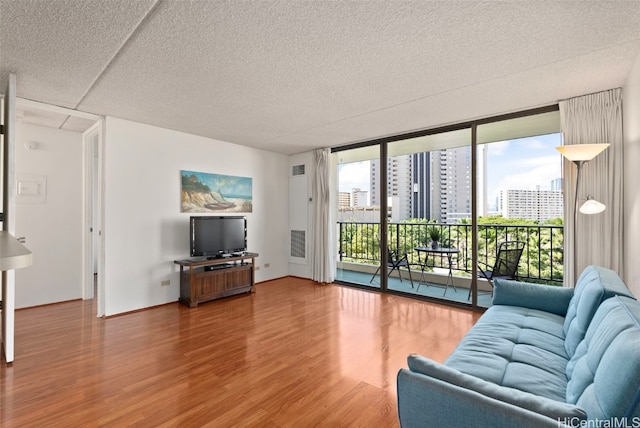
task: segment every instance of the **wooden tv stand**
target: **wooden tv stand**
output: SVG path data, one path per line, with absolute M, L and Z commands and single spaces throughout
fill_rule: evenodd
M 256 253 L 243 253 L 245 254 L 209 260 L 203 257 L 173 261 L 180 266 L 180 295 L 179 302 L 191 308 L 195 307 L 200 303 L 225 297 L 242 293 L 253 292 L 255 281 L 255 258 L 259 255 Z M 185 271 L 185 267 L 190 268 Z

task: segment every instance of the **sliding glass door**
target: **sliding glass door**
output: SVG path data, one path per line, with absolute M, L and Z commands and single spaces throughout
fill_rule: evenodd
M 562 157 L 556 149 L 562 142 L 557 111 L 493 122 L 478 126 L 476 151 L 478 162 L 477 182 L 480 188 L 478 195 L 478 269 L 488 273 L 480 276 L 478 283 L 478 306 L 485 306 L 489 304 L 482 296 L 491 294 L 491 273 L 506 259 L 505 251 L 511 251 L 514 277 L 521 280 L 561 286 L 563 281 L 564 231 L 563 225 L 564 203 L 562 180 Z
M 470 272 L 473 253 L 471 243 L 471 208 L 473 199 L 471 185 L 472 164 L 471 153 L 471 128 L 463 128 L 388 143 L 390 184 L 388 191 L 391 216 L 389 223 L 389 247 L 392 252 L 406 258 L 409 262 L 407 269 L 412 269 L 413 282 L 403 281 L 391 274 L 388 281 L 388 289 L 423 296 L 454 301 L 465 304 L 470 303 Z
M 531 112 L 510 115 L 432 130 L 386 138 L 347 148 L 334 149 L 338 167 L 338 262 L 337 281 L 430 299 L 483 307 L 490 306 L 492 297 L 492 272 L 504 249 L 513 243 L 520 248 L 516 265 L 509 277 L 558 285 L 562 283 L 563 246 L 561 157 L 554 149 L 561 144 L 559 111 L 553 106 Z
M 381 284 L 380 251 L 381 195 L 383 195 L 380 180 L 380 155 L 379 146 L 375 145 L 338 152 L 333 155 L 337 157 L 338 208 L 337 217 L 338 256 L 336 280 L 367 287 L 380 288 Z

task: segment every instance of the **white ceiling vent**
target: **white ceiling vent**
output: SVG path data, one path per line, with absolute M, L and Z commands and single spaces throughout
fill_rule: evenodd
M 306 175 L 305 174 L 305 164 L 300 164 L 302 165 L 296 165 L 292 167 L 292 176 Z

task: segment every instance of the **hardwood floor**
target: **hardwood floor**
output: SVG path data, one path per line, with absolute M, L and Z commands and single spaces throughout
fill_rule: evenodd
M 256 285 L 256 293 L 210 302 L 191 310 L 176 303 L 108 319 L 96 319 L 93 301 L 76 301 L 16 311 L 15 363 L 0 365 L 0 427 L 140 426 L 145 427 L 194 426 L 225 427 L 238 426 L 275 427 L 341 426 L 398 427 L 395 382 L 398 369 L 406 366 L 406 356 L 414 351 L 442 362 L 480 315 L 470 311 L 334 285 L 320 285 L 294 277 Z

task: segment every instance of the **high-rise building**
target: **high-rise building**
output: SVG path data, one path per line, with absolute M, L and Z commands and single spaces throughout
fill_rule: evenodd
M 352 198 L 351 199 L 353 207 L 364 207 L 369 206 L 368 197 L 368 191 L 361 190 L 360 188 L 353 188 L 351 194 Z
M 380 206 L 380 163 L 379 159 L 372 159 L 370 162 L 370 180 L 371 202 L 371 206 Z
M 431 213 L 430 218 L 445 223 L 453 223 L 461 219 L 471 217 L 471 150 L 469 146 L 446 149 L 431 152 Z
M 555 190 L 517 190 L 509 189 L 507 190 L 500 190 L 499 207 L 502 216 L 506 218 L 518 218 L 532 220 L 543 221 L 554 218 L 563 217 L 563 192 Z
M 563 189 L 563 182 L 562 178 L 556 178 L 551 181 L 551 190 L 558 191 L 562 191 Z
M 392 211 L 393 215 L 391 221 L 396 222 L 408 219 L 412 217 L 411 207 L 412 193 L 413 186 L 411 177 L 412 177 L 411 155 L 402 155 L 389 158 L 387 162 L 387 193 L 395 205 Z M 380 161 L 377 159 L 371 161 L 370 184 L 371 182 L 371 205 L 376 206 L 380 206 Z
M 431 157 L 429 152 L 411 154 L 412 193 L 411 208 L 413 218 L 424 219 L 429 219 L 431 215 L 431 188 L 429 182 L 431 167 Z
M 477 163 L 476 179 L 477 209 L 477 216 L 484 216 L 488 215 L 492 212 L 495 212 L 497 208 L 497 202 L 491 211 L 488 196 L 489 189 L 488 188 L 488 152 L 489 144 L 479 144 L 476 149 Z
M 462 219 L 470 219 L 472 210 L 471 167 L 471 146 L 463 146 L 388 158 L 388 203 L 391 222 L 400 221 L 411 218 L 423 218 L 445 223 L 454 223 Z M 487 144 L 480 144 L 477 149 L 477 212 L 479 216 L 499 213 L 508 218 L 522 218 L 542 221 L 563 216 L 562 178 L 551 179 L 551 190 L 540 190 L 541 186 L 534 190 L 507 190 L 501 192 L 494 205 L 489 206 L 488 200 L 487 177 Z M 380 207 L 380 160 L 372 160 L 370 164 L 371 194 L 371 205 Z
M 451 223 L 471 216 L 471 150 L 469 146 L 391 157 L 388 161 L 388 194 L 392 215 L 392 221 L 399 221 L 411 218 L 422 218 Z M 380 206 L 380 167 L 379 160 L 371 160 L 370 174 L 372 206 Z M 479 212 L 484 216 L 486 209 L 486 196 L 484 192 L 480 204 L 485 208 Z M 482 156 L 480 164 L 486 165 L 486 156 Z
M 338 195 L 338 207 L 341 211 L 342 210 L 351 206 L 351 194 L 348 192 L 339 192 Z

